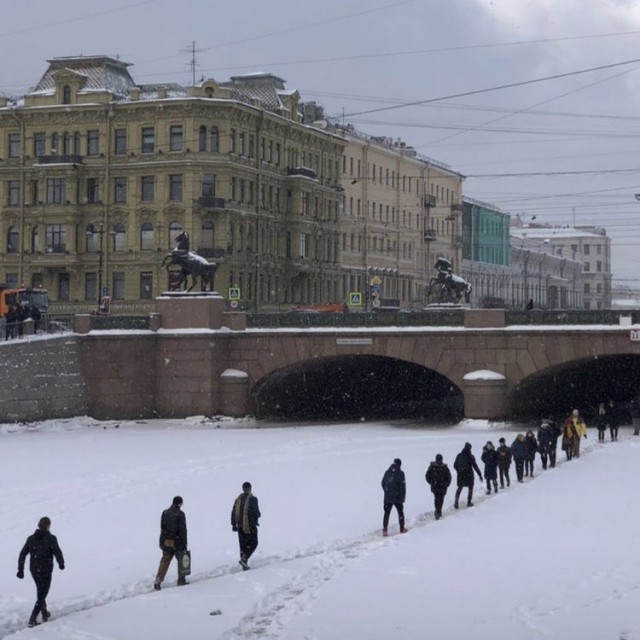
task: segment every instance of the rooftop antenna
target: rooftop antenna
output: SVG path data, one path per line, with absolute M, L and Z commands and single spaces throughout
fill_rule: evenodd
M 196 44 L 195 41 L 192 41 L 190 46 L 181 50 L 181 52 L 187 53 L 191 53 L 191 58 L 188 64 L 191 70 L 192 80 L 192 85 L 196 85 L 196 70 L 198 65 L 196 57 L 196 53 L 206 51 L 206 49 L 202 49 L 196 48 Z
M 575 207 L 576 206 L 572 207 L 572 224 L 574 229 L 576 226 L 576 220 L 575 216 L 576 210 L 575 212 Z

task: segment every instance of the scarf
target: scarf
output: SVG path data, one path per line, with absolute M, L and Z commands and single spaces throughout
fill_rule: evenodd
M 243 533 L 248 534 L 252 533 L 249 521 L 249 506 L 252 493 L 247 494 L 243 493 L 236 499 L 234 506 L 235 521 L 241 526 Z

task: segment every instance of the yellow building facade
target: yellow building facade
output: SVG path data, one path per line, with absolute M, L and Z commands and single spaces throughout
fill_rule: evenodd
M 34 90 L 15 102 L 5 98 L 0 106 L 0 190 L 1 218 L 0 279 L 9 284 L 47 288 L 53 310 L 94 310 L 101 295 L 109 297 L 114 313 L 151 310 L 154 297 L 170 287 L 172 276 L 161 264 L 175 245 L 175 237 L 184 230 L 190 234 L 191 249 L 218 265 L 214 288 L 226 296 L 229 287 L 239 290 L 241 304 L 253 311 L 287 309 L 294 305 L 342 298 L 340 210 L 343 200 L 340 183 L 345 141 L 340 135 L 302 124 L 299 117 L 299 93 L 286 89 L 282 79 L 270 74 L 250 74 L 219 83 L 211 79 L 186 88 L 171 84 L 136 85 L 125 62 L 105 56 L 50 59 L 48 68 Z
M 336 132 L 348 141 L 342 160 L 343 210 L 341 241 L 342 265 L 348 289 L 367 291 L 367 306 L 399 306 L 403 308 L 421 308 L 427 303 L 426 286 L 434 274 L 433 266 L 438 256 L 448 259 L 459 274 L 462 264 L 461 212 L 463 176 L 441 163 L 421 155 L 403 142 L 384 137 L 371 137 L 348 126 L 336 128 Z

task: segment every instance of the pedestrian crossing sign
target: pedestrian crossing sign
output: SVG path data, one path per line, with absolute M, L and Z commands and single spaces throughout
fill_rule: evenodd
M 349 297 L 349 305 L 352 306 L 362 306 L 362 296 L 361 292 L 350 292 Z
M 228 299 L 231 300 L 240 300 L 241 296 L 241 292 L 239 287 L 229 287 L 228 292 Z

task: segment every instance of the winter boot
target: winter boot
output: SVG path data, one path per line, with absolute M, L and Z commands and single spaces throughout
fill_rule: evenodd
M 382 531 L 382 535 L 383 537 L 387 537 L 388 536 L 388 532 L 387 528 L 383 528 Z
M 408 531 L 408 529 L 403 526 L 403 527 L 400 528 L 400 533 L 407 533 Z
M 41 624 L 33 617 L 31 617 L 28 622 L 28 627 L 31 628 L 32 628 Z
M 42 612 L 42 616 L 43 622 L 47 622 L 50 619 L 51 615 L 49 611 L 47 610 L 43 610 Z
M 177 585 L 180 586 L 184 586 L 189 584 L 189 582 L 184 578 L 179 578 L 177 582 Z
M 159 582 L 155 582 L 153 586 L 156 591 L 160 591 L 161 589 L 161 584 Z
M 471 501 L 468 501 L 467 506 L 469 507 L 473 507 L 474 505 L 475 504 Z

